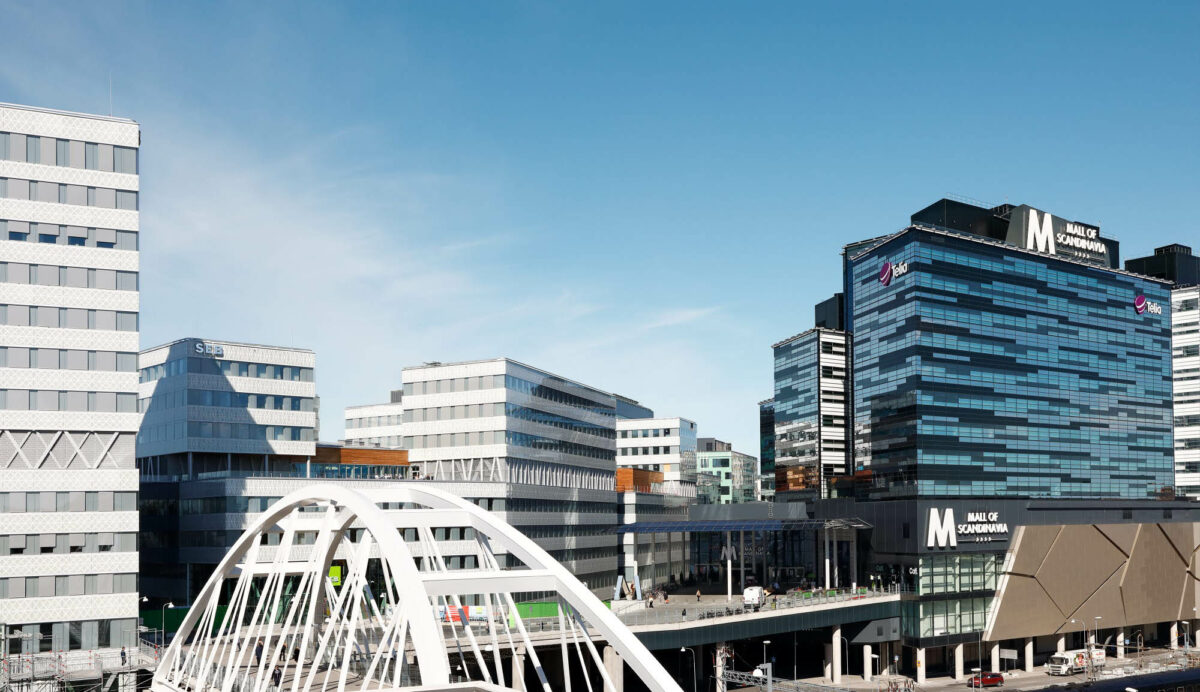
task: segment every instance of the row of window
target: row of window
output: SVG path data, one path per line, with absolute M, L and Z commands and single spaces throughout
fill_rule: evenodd
M 12 635 L 8 637 L 8 655 L 44 653 L 54 651 L 92 651 L 99 648 L 134 647 L 137 643 L 138 634 L 136 617 L 127 619 L 99 620 L 11 625 Z
M 137 413 L 137 403 L 136 394 L 130 393 L 48 390 L 27 390 L 9 389 L 0 391 L 0 409 L 9 410 L 52 411 L 79 411 L 133 413 Z
M 510 431 L 480 431 L 478 432 L 446 433 L 405 437 L 405 448 L 410 450 L 432 448 L 500 444 L 525 447 L 557 453 L 577 455 L 601 459 L 615 459 L 615 450 L 602 448 L 529 434 Z
M 351 429 L 397 425 L 407 418 L 409 412 L 405 410 L 404 415 L 399 414 L 382 416 L 369 416 L 357 418 L 350 418 L 346 419 L 346 428 Z
M 136 332 L 138 328 L 138 313 L 121 311 L 15 305 L 0 305 L 0 325 L 120 331 Z
M 51 203 L 67 204 L 99 208 L 138 211 L 138 192 L 134 191 L 10 178 L 0 178 L 0 198 Z
M 38 598 L 89 595 L 96 595 L 137 592 L 137 573 L 123 573 L 121 574 L 91 574 L 85 575 L 25 577 L 0 578 L 0 599 L 9 598 Z
M 630 438 L 637 438 L 664 437 L 677 436 L 679 432 L 678 428 L 652 428 L 654 429 L 619 430 L 619 437 L 623 439 Z
M 143 425 L 139 430 L 137 443 L 155 442 L 183 438 L 186 430 L 186 437 L 212 439 L 234 439 L 260 441 L 314 441 L 314 428 L 308 427 L 193 421 L 176 421 L 158 425 Z
M 203 406 L 232 408 L 312 412 L 314 408 L 314 398 L 303 397 L 235 392 L 222 390 L 181 389 L 167 392 L 156 392 L 154 396 L 141 399 L 139 405 L 139 411 L 172 409 L 184 406 Z
M 619 452 L 621 456 L 628 456 L 668 454 L 675 454 L 679 453 L 679 446 L 648 446 L 646 447 L 619 448 Z
M 0 132 L 0 159 L 37 164 L 79 168 L 136 175 L 138 171 L 138 149 L 130 147 L 4 132 Z
M 401 448 L 404 443 L 404 438 L 398 434 L 393 436 L 386 436 L 359 438 L 346 438 L 346 444 L 352 446 L 373 446 L 382 447 Z
M 0 239 L 72 246 L 105 248 L 137 251 L 139 242 L 137 232 L 99 228 L 93 228 L 0 219 Z
M 132 491 L 43 491 L 41 492 L 0 492 L 0 513 L 47 512 L 67 512 L 84 511 L 88 512 L 123 511 L 137 511 L 137 493 Z
M 136 372 L 137 353 L 129 352 L 93 351 L 66 349 L 11 347 L 0 347 L 0 367 L 115 372 Z
M 76 553 L 125 552 L 137 552 L 137 533 L 133 532 L 93 533 L 10 535 L 0 536 L 0 555 L 68 554 Z
M 404 396 L 460 392 L 499 388 L 503 387 L 518 392 L 609 416 L 615 416 L 615 408 L 594 400 L 568 393 L 557 389 L 509 375 L 488 375 L 471 377 L 404 383 Z
M 279 380 L 313 382 L 313 368 L 256 363 L 196 357 L 187 357 L 170 360 L 165 363 L 140 369 L 140 382 L 152 382 L 162 378 L 186 373 L 224 376 L 229 377 L 250 377 Z
M 77 288 L 91 288 L 132 291 L 138 291 L 138 272 L 78 267 L 0 262 L 0 282 L 47 286 L 59 286 Z

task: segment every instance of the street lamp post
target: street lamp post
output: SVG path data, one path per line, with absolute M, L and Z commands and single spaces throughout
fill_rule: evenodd
M 766 677 L 766 692 L 774 692 L 773 687 L 773 664 L 769 662 L 765 662 L 757 667 L 753 673 L 754 677 Z
M 175 607 L 174 602 L 168 602 L 162 606 L 161 613 L 162 613 L 160 622 L 162 629 L 162 646 L 165 646 L 165 636 L 166 632 L 165 611 L 167 609 L 174 609 Z
M 692 655 L 693 663 L 691 672 L 693 692 L 696 692 L 696 680 L 698 676 L 696 669 L 696 658 L 695 651 L 687 647 L 681 647 L 680 652 L 690 651 Z

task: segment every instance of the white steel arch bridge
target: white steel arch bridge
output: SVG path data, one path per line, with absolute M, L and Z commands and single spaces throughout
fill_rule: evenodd
M 151 686 L 157 692 L 333 692 L 434 688 L 469 681 L 486 688 L 527 690 L 522 666 L 527 654 L 537 677 L 527 688 L 571 692 L 571 677 L 583 678 L 588 692 L 620 692 L 622 686 L 596 648 L 592 637 L 603 638 L 652 692 L 682 692 L 678 684 L 617 617 L 578 580 L 534 542 L 496 516 L 451 493 L 413 482 L 368 492 L 327 483 L 303 488 L 274 503 L 234 544 L 202 590 L 163 657 Z M 534 644 L 547 645 L 546 636 L 527 627 L 513 594 L 537 593 L 557 606 L 556 625 L 558 675 L 547 675 Z M 450 569 L 435 537 L 441 529 L 464 529 L 475 554 L 474 569 Z M 424 558 L 417 562 L 403 538 L 415 530 Z M 335 556 L 347 564 L 339 586 L 328 576 Z

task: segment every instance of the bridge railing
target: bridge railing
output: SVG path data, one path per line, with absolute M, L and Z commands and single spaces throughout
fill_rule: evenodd
M 812 592 L 796 592 L 767 597 L 765 603 L 758 607 L 745 606 L 737 594 L 733 601 L 721 603 L 691 601 L 686 595 L 679 595 L 670 603 L 655 602 L 654 607 L 641 607 L 620 612 L 618 616 L 624 624 L 631 626 L 695 622 L 759 612 L 768 613 L 785 610 L 794 610 L 839 604 L 850 605 L 857 602 L 893 597 L 900 593 L 899 586 L 847 589 Z

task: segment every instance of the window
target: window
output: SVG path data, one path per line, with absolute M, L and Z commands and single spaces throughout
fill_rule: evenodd
M 0 133 L 0 160 L 7 160 L 10 156 L 9 145 L 10 147 L 10 135 L 7 133 Z
M 29 163 L 41 163 L 41 138 L 37 136 L 26 136 L 26 161 Z
M 128 210 L 137 210 L 137 192 L 132 191 L 116 190 L 116 208 Z
M 56 166 L 69 166 L 69 140 L 58 139 L 56 142 Z
M 137 150 L 133 148 L 114 146 L 114 171 L 120 173 L 137 174 Z
M 56 235 L 42 233 L 38 235 L 38 242 L 45 244 L 56 244 L 58 239 Z
M 82 237 L 74 236 L 69 236 L 67 240 L 67 244 L 71 246 L 86 246 L 86 238 Z
M 95 143 L 85 143 L 85 168 L 89 170 L 98 170 L 98 145 Z
M 15 231 L 10 231 L 8 234 L 8 239 L 16 241 L 26 241 L 28 238 L 28 233 L 17 232 Z

